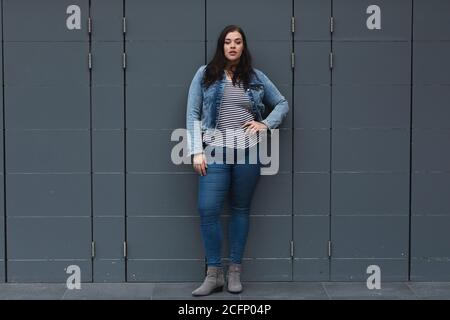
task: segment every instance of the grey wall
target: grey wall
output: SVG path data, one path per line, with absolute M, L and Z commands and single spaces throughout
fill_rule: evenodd
M 365 281 L 369 264 L 381 266 L 381 281 L 450 280 L 450 202 L 447 194 L 450 187 L 449 108 L 450 2 L 445 0 L 380 0 L 381 30 L 368 30 L 366 8 L 374 3 L 367 0 L 146 0 L 2 0 L 2 92 L 4 137 L 2 147 L 0 236 L 0 282 L 66 282 L 68 265 L 79 265 L 83 282 L 168 281 L 197 281 L 203 278 L 204 262 L 197 209 L 197 176 L 190 165 L 174 165 L 170 159 L 171 150 L 178 142 L 169 140 L 173 129 L 184 127 L 188 87 L 197 68 L 211 59 L 219 32 L 227 24 L 239 24 L 246 32 L 255 67 L 264 71 L 289 101 L 290 111 L 280 128 L 281 172 L 260 178 L 251 210 L 251 227 L 245 255 L 243 281 Z M 67 7 L 74 4 L 81 8 L 81 29 L 70 30 L 66 27 Z M 226 239 L 230 208 L 225 204 L 222 219 Z M 295 17 L 295 33 L 291 29 L 291 17 Z M 88 17 L 92 18 L 92 33 L 88 29 Z M 222 255 L 229 253 L 225 240 Z M 330 33 L 330 16 L 334 23 Z

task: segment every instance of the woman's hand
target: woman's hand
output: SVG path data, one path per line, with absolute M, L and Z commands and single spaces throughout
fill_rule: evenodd
M 193 166 L 195 171 L 199 174 L 203 176 L 207 175 L 206 174 L 207 165 L 206 162 L 206 157 L 204 153 L 202 152 L 203 153 L 198 153 L 194 155 L 193 162 Z
M 262 130 L 266 130 L 268 129 L 267 127 L 264 123 L 253 120 L 249 121 L 248 121 L 243 124 L 242 127 L 246 127 L 245 133 L 255 134 L 257 132 Z

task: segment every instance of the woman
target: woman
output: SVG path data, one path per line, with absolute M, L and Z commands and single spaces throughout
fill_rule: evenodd
M 206 277 L 201 286 L 191 293 L 195 296 L 207 295 L 213 292 L 222 290 L 225 283 L 221 254 L 222 236 L 219 216 L 227 193 L 231 192 L 231 215 L 229 227 L 230 261 L 227 274 L 227 290 L 232 293 L 242 292 L 242 285 L 240 281 L 241 264 L 249 227 L 249 215 L 251 200 L 260 174 L 259 143 L 261 139 L 261 132 L 278 127 L 287 114 L 289 107 L 285 98 L 262 71 L 252 68 L 251 56 L 247 46 L 245 34 L 239 26 L 231 25 L 224 28 L 218 39 L 215 55 L 209 64 L 201 66 L 197 71 L 191 83 L 189 90 L 186 117 L 189 155 L 193 155 L 193 168 L 199 174 L 198 207 L 200 217 L 202 238 L 205 251 L 207 268 Z M 267 117 L 262 119 L 266 105 L 273 109 Z M 250 155 L 256 153 L 256 161 L 251 161 Z M 205 152 L 207 148 L 212 148 L 212 152 Z M 234 133 L 230 138 L 229 132 Z

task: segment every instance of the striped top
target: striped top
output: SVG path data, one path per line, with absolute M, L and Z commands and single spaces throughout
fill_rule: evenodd
M 262 139 L 258 132 L 255 134 L 245 133 L 245 128 L 240 127 L 247 121 L 255 120 L 251 110 L 251 101 L 243 88 L 238 85 L 234 86 L 231 79 L 227 79 L 220 107 L 216 120 L 217 126 L 217 131 L 211 130 L 207 130 L 203 136 L 203 142 L 209 145 L 223 147 L 244 149 L 255 145 Z

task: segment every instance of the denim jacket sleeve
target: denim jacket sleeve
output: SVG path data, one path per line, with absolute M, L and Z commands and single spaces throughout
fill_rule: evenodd
M 189 89 L 187 102 L 186 117 L 187 141 L 188 155 L 190 155 L 203 152 L 202 138 L 201 133 L 201 116 L 203 100 L 203 94 L 201 84 L 201 82 L 205 65 L 202 65 L 197 71 L 194 76 L 191 82 Z
M 264 123 L 270 130 L 279 127 L 279 126 L 287 115 L 289 108 L 288 102 L 286 99 L 272 82 L 264 73 L 260 71 L 259 75 L 264 85 L 264 90 L 263 103 L 273 109 L 265 119 L 260 122 Z

